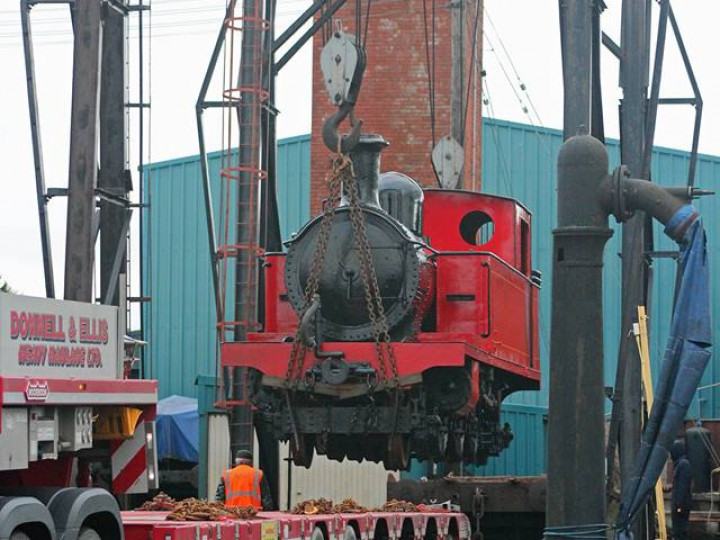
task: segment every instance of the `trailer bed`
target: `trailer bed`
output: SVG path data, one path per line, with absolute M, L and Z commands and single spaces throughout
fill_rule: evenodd
M 381 540 L 390 538 L 408 540 L 468 540 L 470 536 L 470 524 L 465 514 L 446 512 L 418 512 L 398 513 L 372 512 L 357 514 L 332 514 L 298 515 L 281 512 L 261 512 L 254 519 L 213 522 L 185 522 L 165 521 L 169 512 L 127 511 L 121 513 L 126 540 L 300 540 L 304 539 L 325 540 L 346 540 L 353 537 L 358 540 Z

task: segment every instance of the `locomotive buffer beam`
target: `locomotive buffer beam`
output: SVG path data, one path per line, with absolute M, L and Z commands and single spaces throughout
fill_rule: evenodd
M 318 358 L 325 358 L 323 362 L 314 366 L 306 371 L 306 382 L 309 387 L 313 388 L 317 382 L 335 386 L 351 382 L 366 382 L 369 389 L 377 386 L 378 382 L 378 377 L 377 370 L 371 367 L 369 362 L 354 362 L 350 363 L 345 360 L 343 352 L 323 352 L 316 349 L 315 354 Z

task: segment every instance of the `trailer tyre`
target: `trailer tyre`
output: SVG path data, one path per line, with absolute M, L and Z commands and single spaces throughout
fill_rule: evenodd
M 83 527 L 80 531 L 79 535 L 77 540 L 102 540 L 101 536 L 93 529 L 85 527 Z
M 314 529 L 312 534 L 310 540 L 325 540 L 325 536 L 322 529 L 320 527 L 316 526 Z
M 19 531 L 17 531 L 12 533 L 9 540 L 31 540 L 31 539 L 28 535 L 23 532 Z
M 357 535 L 355 529 L 352 525 L 348 525 L 345 530 L 343 540 L 358 540 L 358 536 Z

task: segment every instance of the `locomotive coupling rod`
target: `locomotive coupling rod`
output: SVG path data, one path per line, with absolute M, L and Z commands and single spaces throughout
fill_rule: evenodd
M 324 122 L 322 132 L 324 144 L 333 152 L 338 152 L 342 154 L 346 154 L 353 150 L 358 143 L 360 138 L 360 133 L 363 122 L 355 117 L 354 104 L 345 101 L 338 109 L 338 111 L 333 114 Z M 350 134 L 342 135 L 337 134 L 340 124 L 349 116 L 351 128 Z

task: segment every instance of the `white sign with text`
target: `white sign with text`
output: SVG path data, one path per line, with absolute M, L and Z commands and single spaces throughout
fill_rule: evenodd
M 58 378 L 71 377 L 97 379 L 112 379 L 118 377 L 118 308 L 115 307 L 0 293 L 0 376 L 24 376 L 42 378 Z

